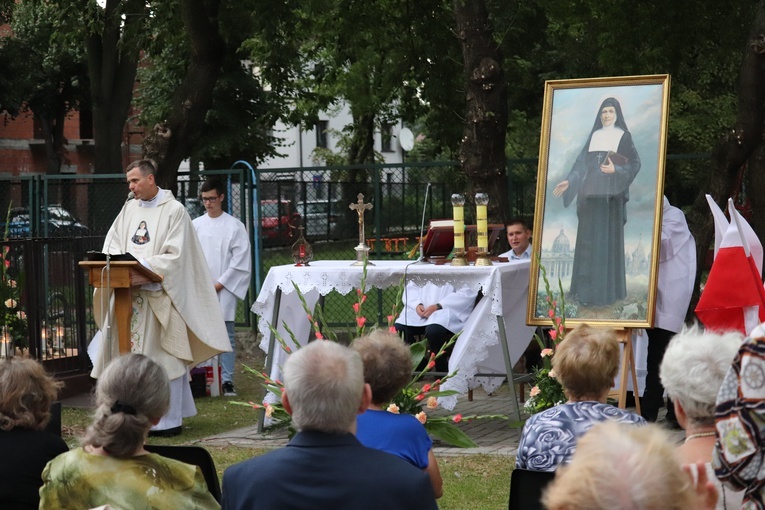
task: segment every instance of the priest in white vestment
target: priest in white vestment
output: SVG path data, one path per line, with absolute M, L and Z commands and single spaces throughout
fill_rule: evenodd
M 131 352 L 145 354 L 164 367 L 171 381 L 171 403 L 169 411 L 152 430 L 155 435 L 175 435 L 181 432 L 182 418 L 195 415 L 196 411 L 188 381 L 188 368 L 221 353 L 230 351 L 226 329 L 204 255 L 190 218 L 183 205 L 176 200 L 170 191 L 161 189 L 156 185 L 154 175 L 156 167 L 152 160 L 139 160 L 126 167 L 126 178 L 133 197 L 125 203 L 106 236 L 103 252 L 113 254 L 130 253 L 145 266 L 163 277 L 162 283 L 151 283 L 132 290 Z M 110 360 L 120 355 L 116 336 L 108 342 L 105 330 L 107 314 L 106 303 L 109 299 L 111 331 L 116 332 L 113 297 L 97 288 L 94 298 L 94 314 L 100 333 L 100 345 L 90 350 L 93 361 L 92 377 L 97 378 Z
M 414 343 L 416 335 L 424 335 L 427 340 L 429 349 L 435 353 L 455 334 L 461 332 L 476 303 L 477 293 L 466 286 L 456 290 L 451 284 L 436 285 L 430 282 L 421 288 L 411 281 L 406 286 L 402 296 L 403 310 L 396 320 L 394 325 L 399 333 L 403 332 L 406 343 Z M 436 372 L 448 372 L 448 355 L 443 355 L 436 362 Z
M 249 237 L 243 223 L 223 210 L 223 203 L 226 197 L 223 182 L 219 179 L 207 179 L 200 189 L 200 195 L 206 210 L 205 214 L 192 221 L 205 256 L 212 281 L 216 291 L 225 323 L 232 351 L 220 355 L 222 370 L 222 387 L 224 396 L 236 396 L 233 380 L 235 356 L 235 328 L 237 301 L 245 297 L 249 287 L 251 262 Z

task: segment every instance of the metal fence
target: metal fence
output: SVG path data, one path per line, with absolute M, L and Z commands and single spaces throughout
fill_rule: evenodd
M 291 248 L 301 232 L 312 246 L 315 260 L 353 259 L 358 241 L 357 214 L 349 208 L 360 192 L 373 207 L 366 215 L 366 240 L 374 259 L 406 259 L 416 256 L 424 207 L 426 220 L 452 217 L 450 195 L 467 189 L 467 181 L 457 163 L 419 163 L 256 170 L 245 162 L 236 162 L 235 168 L 180 175 L 175 194 L 193 218 L 205 212 L 198 195 L 200 181 L 214 175 L 224 180 L 227 188 L 226 211 L 242 220 L 251 236 L 254 269 L 250 292 L 237 311 L 237 326 L 255 327 L 250 307 L 270 266 L 293 263 Z M 10 238 L 0 242 L 8 261 L 7 276 L 22 287 L 20 301 L 28 323 L 28 349 L 31 354 L 56 365 L 56 371 L 83 369 L 89 362 L 83 352 L 94 331 L 91 307 L 92 293 L 76 263 L 90 250 L 100 250 L 109 227 L 125 201 L 128 191 L 123 174 L 107 175 L 41 175 L 0 178 L 0 239 Z M 508 191 L 511 214 L 531 220 L 534 215 L 537 162 L 535 159 L 508 161 Z M 667 157 L 667 182 L 673 185 L 667 193 L 673 204 L 686 205 L 697 195 L 700 180 L 686 178 L 706 155 Z M 331 323 L 354 325 L 352 304 L 348 296 L 330 295 L 324 299 L 325 315 Z M 370 291 L 368 309 L 376 310 L 377 317 L 368 317 L 369 322 L 385 323 L 396 298 L 396 289 Z M 471 208 L 466 207 L 466 222 L 471 223 Z M 425 196 L 428 183 L 432 185 L 428 201 Z M 496 251 L 505 249 L 502 238 Z

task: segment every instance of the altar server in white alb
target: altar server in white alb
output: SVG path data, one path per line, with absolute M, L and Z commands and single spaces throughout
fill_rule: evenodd
M 664 390 L 659 375 L 659 368 L 670 339 L 682 329 L 692 295 L 696 269 L 696 253 L 695 242 L 683 213 L 680 209 L 671 205 L 664 196 L 661 234 L 660 259 L 658 272 L 656 306 L 653 329 L 647 329 L 648 339 L 646 386 L 641 399 L 641 414 L 648 421 L 655 422 L 660 408 L 664 405 Z M 668 398 L 666 419 L 672 425 L 676 424 L 674 408 Z
M 422 288 L 413 282 L 409 282 L 406 286 L 402 296 L 403 310 L 395 322 L 395 327 L 399 334 L 403 332 L 405 341 L 410 344 L 416 341 L 415 335 L 425 335 L 430 350 L 437 353 L 444 344 L 455 334 L 461 332 L 475 305 L 477 294 L 465 285 L 458 290 L 448 283 L 438 285 L 428 282 Z M 448 355 L 443 355 L 436 362 L 435 370 L 439 372 L 448 372 Z
M 171 404 L 168 413 L 152 428 L 151 435 L 176 435 L 181 432 L 182 418 L 195 415 L 196 410 L 190 389 L 187 369 L 220 353 L 230 351 L 226 329 L 204 255 L 190 218 L 183 205 L 176 200 L 170 191 L 159 188 L 155 182 L 156 165 L 152 160 L 144 159 L 130 164 L 125 171 L 132 197 L 127 200 L 108 232 L 103 249 L 105 253 L 117 254 L 130 253 L 145 266 L 163 277 L 162 283 L 146 284 L 133 291 L 130 345 L 132 352 L 146 355 L 162 366 L 171 380 Z M 119 356 L 118 341 L 114 337 L 109 348 L 90 349 L 94 367 L 91 375 L 97 379 L 109 361 Z M 102 306 L 108 301 L 98 288 L 94 297 L 95 317 L 104 340 L 106 313 Z M 111 300 L 111 332 L 117 331 L 113 310 L 113 298 Z
M 236 396 L 233 380 L 235 353 L 235 326 L 237 299 L 244 299 L 250 283 L 251 262 L 249 237 L 243 223 L 223 210 L 223 203 L 226 197 L 224 184 L 218 179 L 208 179 L 201 187 L 200 195 L 207 213 L 195 219 L 193 223 L 203 250 L 225 322 L 232 351 L 220 355 L 222 370 L 222 386 L 224 396 Z

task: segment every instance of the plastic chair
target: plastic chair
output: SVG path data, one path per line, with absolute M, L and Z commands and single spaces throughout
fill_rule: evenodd
M 204 448 L 197 446 L 155 445 L 146 444 L 144 447 L 147 451 L 169 458 L 200 467 L 210 492 L 219 503 L 221 499 L 221 488 L 214 462 L 209 452 Z
M 509 510 L 545 510 L 540 500 L 544 489 L 555 477 L 555 472 L 537 471 L 515 468 L 512 472 L 511 478 L 509 504 Z

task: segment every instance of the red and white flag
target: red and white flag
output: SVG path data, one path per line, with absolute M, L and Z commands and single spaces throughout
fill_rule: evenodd
M 731 220 L 729 224 L 720 209 L 708 194 L 707 199 L 715 219 L 715 257 L 710 273 L 695 311 L 700 321 L 709 329 L 720 331 L 737 330 L 748 335 L 754 327 L 765 321 L 765 291 L 761 278 L 763 258 L 763 247 L 750 225 L 746 221 L 736 210 L 731 199 L 727 202 Z

